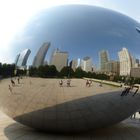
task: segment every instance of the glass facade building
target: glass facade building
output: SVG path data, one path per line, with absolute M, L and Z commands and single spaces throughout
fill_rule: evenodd
M 26 64 L 29 56 L 31 52 L 31 50 L 30 49 L 26 49 L 24 50 L 18 55 L 17 56 L 17 65 L 16 66 L 20 68 L 23 68 L 21 67 L 26 68 Z
M 47 52 L 50 46 L 50 42 L 45 42 L 47 43 L 43 43 L 43 44 L 39 49 L 34 59 L 33 63 L 33 67 L 38 67 L 42 65 L 44 65 L 44 60 Z

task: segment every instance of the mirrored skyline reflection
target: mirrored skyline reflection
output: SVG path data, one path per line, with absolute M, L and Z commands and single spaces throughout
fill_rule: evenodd
M 92 58 L 93 64 L 98 65 L 99 63 L 99 58 L 98 53 L 102 50 L 108 50 L 111 60 L 118 60 L 118 56 L 117 54 L 124 46 L 129 50 L 131 54 L 137 58 L 140 58 L 139 54 L 140 52 L 140 33 L 136 30 L 140 28 L 140 24 L 134 20 L 126 16 L 116 12 L 102 8 L 97 7 L 93 6 L 81 5 L 67 5 L 61 6 L 51 8 L 43 11 L 39 13 L 29 21 L 27 25 L 23 31 L 19 32 L 13 41 L 11 45 L 12 49 L 13 62 L 15 57 L 19 52 L 25 48 L 29 48 L 32 52 L 29 58 L 28 64 L 32 64 L 34 57 L 42 43 L 47 42 L 51 42 L 51 45 L 49 49 L 47 54 L 46 59 L 49 62 L 50 57 L 54 49 L 58 48 L 63 51 L 69 52 L 69 60 L 81 58 L 88 56 Z

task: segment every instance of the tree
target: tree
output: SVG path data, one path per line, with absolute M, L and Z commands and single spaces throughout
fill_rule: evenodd
M 69 66 L 64 66 L 66 67 L 63 67 L 59 73 L 59 76 L 62 77 L 73 77 L 74 73 L 73 69 Z
M 29 70 L 29 76 L 38 76 L 38 69 L 35 67 L 30 67 Z
M 85 73 L 81 68 L 82 67 L 78 67 L 75 72 L 75 77 L 77 78 L 81 78 L 85 76 L 86 75 L 86 71 Z
M 58 72 L 55 66 L 54 65 L 50 65 L 47 70 L 46 72 L 46 76 L 49 77 L 56 77 L 58 73 Z

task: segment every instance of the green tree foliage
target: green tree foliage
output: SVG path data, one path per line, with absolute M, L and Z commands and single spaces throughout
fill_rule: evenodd
M 78 67 L 75 72 L 75 76 L 76 78 L 80 78 L 85 77 L 86 72 L 85 72 L 80 68 L 82 67 Z
M 74 72 L 72 68 L 68 66 L 64 66 L 66 67 L 63 67 L 59 73 L 59 77 L 73 77 L 74 76 Z
M 0 62 L 0 75 L 3 77 L 7 77 L 12 76 L 10 77 L 14 76 L 15 65 L 13 64 L 1 64 Z
M 52 77 L 57 77 L 57 74 L 58 72 L 55 66 L 54 65 L 48 66 L 50 65 L 46 65 L 44 66 L 39 66 L 38 68 L 32 67 L 30 67 L 29 72 L 29 76 L 36 76 L 34 77 L 38 76 L 43 78 Z
M 35 67 L 30 67 L 29 70 L 29 76 L 35 77 L 38 76 L 38 69 Z

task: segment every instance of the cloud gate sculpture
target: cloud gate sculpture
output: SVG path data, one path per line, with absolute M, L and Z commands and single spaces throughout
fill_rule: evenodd
M 10 84 L 10 79 L 5 79 L 1 81 L 0 86 L 1 93 L 0 94 L 0 106 L 2 111 L 15 120 L 23 124 L 43 131 L 68 132 L 86 131 L 98 128 L 109 126 L 117 123 L 127 118 L 140 108 L 140 94 L 134 97 L 130 94 L 124 98 L 120 96 L 122 89 L 120 88 L 111 88 L 105 84 L 105 87 L 99 87 L 97 82 L 90 88 L 85 88 L 85 80 L 81 79 L 72 79 L 71 81 L 72 87 L 61 87 L 58 85 L 59 79 L 26 78 L 21 80 L 21 84 L 11 88 L 14 94 L 9 93 L 8 85 Z M 66 56 L 69 61 L 77 59 L 81 59 L 81 65 L 85 71 L 89 71 L 89 67 L 85 69 L 85 61 L 88 61 L 88 66 L 93 64 L 97 65 L 99 63 L 98 58 L 98 53 L 102 50 L 108 50 L 111 58 L 117 60 L 118 58 L 118 52 L 124 47 L 137 57 L 139 51 L 140 53 L 140 35 L 138 29 L 140 28 L 140 24 L 134 20 L 126 16 L 116 12 L 102 8 L 84 5 L 65 5 L 51 8 L 43 11 L 35 16 L 28 22 L 23 31 L 17 34 L 11 43 L 10 47 L 14 48 L 10 55 L 16 56 L 21 49 L 25 49 L 25 47 L 31 50 L 31 54 L 28 61 L 28 65 L 31 65 L 40 46 L 45 42 L 50 42 L 51 44 L 49 48 L 45 59 L 46 59 L 48 63 L 56 64 L 61 61 L 58 61 L 58 57 L 60 53 L 63 54 L 62 61 Z

